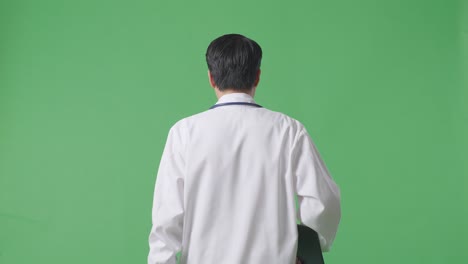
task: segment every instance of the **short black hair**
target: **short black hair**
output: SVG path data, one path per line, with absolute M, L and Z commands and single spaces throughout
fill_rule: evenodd
M 206 60 L 210 71 L 216 85 L 221 91 L 231 89 L 241 91 L 248 91 L 252 89 L 256 81 L 257 73 L 260 68 L 262 55 L 262 50 L 258 43 L 251 39 L 239 34 L 227 34 L 213 40 L 208 47 L 206 54 Z

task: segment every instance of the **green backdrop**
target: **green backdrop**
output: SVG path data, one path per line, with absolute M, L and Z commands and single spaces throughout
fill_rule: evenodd
M 206 1 L 106 1 L 0 0 L 0 264 L 37 263 L 146 263 L 155 176 L 168 130 L 180 118 L 205 110 L 216 101 L 208 82 L 204 54 L 209 41 L 225 33 L 241 33 L 258 41 L 264 52 L 261 81 L 256 98 L 260 104 L 295 117 L 305 124 L 342 192 L 343 217 L 333 250 L 325 255 L 326 263 L 426 263 L 468 263 L 467 242 L 468 188 L 467 93 L 468 45 L 468 8 L 462 1 L 442 0 L 274 1 L 270 0 Z

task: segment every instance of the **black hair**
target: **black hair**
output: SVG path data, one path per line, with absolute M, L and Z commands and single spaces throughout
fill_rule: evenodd
M 231 89 L 241 91 L 248 91 L 252 89 L 256 81 L 257 73 L 260 68 L 262 55 L 262 49 L 256 42 L 240 34 L 226 34 L 212 41 L 208 47 L 206 54 L 206 60 L 210 71 L 216 85 L 221 91 Z

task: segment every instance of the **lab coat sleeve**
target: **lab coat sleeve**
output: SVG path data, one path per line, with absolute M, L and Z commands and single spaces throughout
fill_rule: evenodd
M 149 245 L 148 264 L 176 264 L 176 253 L 181 250 L 182 240 L 183 224 L 184 208 L 183 203 L 184 181 L 184 160 L 181 152 L 180 139 L 172 128 L 169 134 L 158 169 L 154 191 L 152 214 L 152 226 L 149 237 Z
M 292 152 L 292 166 L 299 206 L 298 215 L 300 222 L 316 231 L 318 233 L 322 251 L 329 251 L 335 238 L 341 216 L 340 193 L 339 188 L 332 178 L 315 145 L 305 129 L 298 134 Z

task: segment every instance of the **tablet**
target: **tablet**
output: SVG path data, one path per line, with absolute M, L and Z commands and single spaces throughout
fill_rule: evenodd
M 324 264 L 324 261 L 320 244 L 318 234 L 311 228 L 304 225 L 298 224 L 298 246 L 297 255 L 299 259 L 302 263 L 300 264 Z

